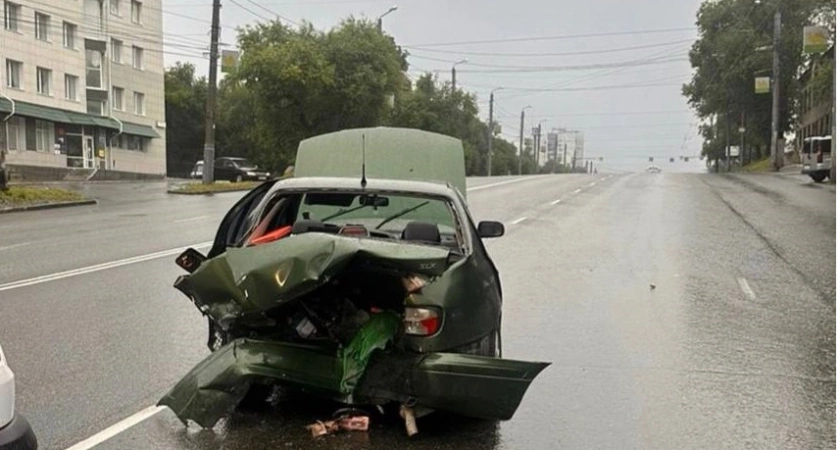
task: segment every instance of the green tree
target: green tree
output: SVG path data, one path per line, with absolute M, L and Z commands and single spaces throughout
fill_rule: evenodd
M 237 93 L 247 98 L 254 114 L 251 129 L 244 141 L 251 145 L 254 159 L 277 170 L 292 162 L 298 141 L 313 136 L 342 129 L 379 125 L 391 113 L 390 100 L 405 85 L 406 55 L 396 46 L 391 38 L 379 33 L 374 23 L 350 17 L 328 32 L 316 31 L 310 23 L 294 30 L 276 22 L 244 28 L 239 35 L 241 56 L 239 69 L 230 78 L 249 94 Z
M 202 158 L 204 138 L 204 114 L 207 95 L 207 84 L 205 79 L 196 77 L 195 68 L 192 64 L 179 62 L 167 69 L 164 74 L 165 90 L 165 110 L 168 128 L 173 131 L 167 134 L 166 148 L 167 156 L 167 175 L 172 176 L 187 176 L 196 161 Z
M 773 14 L 778 6 L 782 15 L 782 33 L 780 45 L 781 90 L 780 103 L 780 134 L 790 131 L 795 125 L 799 85 L 794 81 L 802 63 L 802 27 L 810 22 L 817 10 L 827 0 L 765 1 L 758 4 L 752 0 L 707 0 L 700 7 L 697 14 L 697 25 L 700 37 L 692 46 L 689 57 L 694 73 L 691 81 L 683 87 L 683 93 L 699 116 L 705 119 L 716 118 L 719 133 L 703 132 L 709 140 L 704 146 L 704 155 L 722 155 L 727 129 L 733 146 L 740 138 L 737 131 L 743 117 L 748 145 L 769 149 L 771 129 L 771 95 L 754 93 L 754 80 L 756 76 L 770 76 L 772 67 Z

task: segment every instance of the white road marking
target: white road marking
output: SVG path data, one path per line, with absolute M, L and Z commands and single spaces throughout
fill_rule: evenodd
M 595 182 L 593 182 L 588 185 L 589 186 L 593 186 L 597 183 Z
M 562 200 L 563 199 L 558 199 L 551 202 L 551 205 L 555 205 L 561 202 Z
M 0 251 L 7 250 L 14 248 L 30 245 L 32 243 L 30 242 L 23 242 L 25 243 L 20 243 L 6 246 L 2 247 L 0 247 Z
M 750 286 L 747 280 L 743 277 L 738 277 L 737 281 L 741 289 L 744 293 L 751 300 L 756 300 L 756 295 Z
M 481 185 L 467 188 L 467 191 L 473 191 L 485 189 L 504 185 L 508 184 L 515 183 L 530 179 L 536 179 L 532 177 L 523 177 L 515 179 L 511 180 L 508 180 L 500 182 Z
M 166 408 L 163 406 L 150 406 L 97 433 L 67 449 L 68 450 L 88 450 L 132 427 L 149 418 Z
M 94 265 L 27 279 L 1 284 L 0 285 L 0 292 L 17 288 L 24 287 L 90 273 L 137 263 L 159 258 L 176 255 L 184 251 L 187 247 L 200 248 L 212 245 L 211 241 L 191 245 L 157 252 Z
M 512 222 L 513 225 L 516 225 L 528 219 L 526 218 L 528 217 L 520 217 Z
M 580 193 L 581 191 L 581 189 L 577 189 L 573 192 L 576 194 L 576 193 Z
M 206 215 L 202 215 L 204 216 L 197 216 L 189 218 L 175 220 L 172 222 L 177 223 L 181 223 L 194 221 L 204 219 L 210 217 Z

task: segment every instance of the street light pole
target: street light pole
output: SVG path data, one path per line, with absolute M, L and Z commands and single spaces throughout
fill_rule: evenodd
M 493 137 L 493 118 L 494 96 L 494 91 L 502 89 L 502 87 L 498 87 L 490 91 L 490 98 L 489 110 L 488 133 L 488 141 L 487 164 L 487 175 L 489 178 L 492 174 L 492 159 Z
M 457 62 L 453 64 L 451 71 L 451 78 L 452 92 L 454 95 L 456 88 L 456 66 L 460 64 L 468 63 L 468 59 L 464 59 L 462 60 Z
M 779 53 L 781 29 L 781 13 L 777 6 L 774 16 L 773 55 L 772 80 L 772 123 L 771 127 L 772 131 L 771 142 L 771 155 L 773 159 L 773 167 L 775 171 L 779 171 L 782 165 L 783 157 L 783 152 L 779 152 L 778 146 L 779 122 L 779 101 L 781 84 L 780 69 L 780 60 Z
M 520 121 L 520 140 L 519 144 L 518 167 L 518 175 L 522 175 L 522 156 L 524 144 L 524 122 L 525 110 L 532 107 L 529 105 L 522 108 L 521 112 Z
M 383 32 L 382 23 L 382 18 L 391 13 L 397 10 L 399 8 L 395 5 L 390 8 L 384 13 L 378 17 L 377 22 L 378 30 L 380 34 Z

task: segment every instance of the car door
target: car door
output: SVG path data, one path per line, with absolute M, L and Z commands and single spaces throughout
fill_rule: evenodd
M 214 240 L 213 246 L 208 254 L 208 258 L 212 258 L 225 252 L 228 246 L 232 245 L 240 240 L 246 231 L 246 220 L 254 210 L 260 205 L 262 200 L 277 180 L 269 180 L 253 189 L 242 198 L 230 209 L 221 222 Z

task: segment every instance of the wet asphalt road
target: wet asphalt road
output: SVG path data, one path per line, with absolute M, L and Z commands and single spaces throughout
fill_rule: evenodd
M 503 334 L 505 358 L 553 362 L 533 383 L 513 420 L 496 424 L 432 417 L 419 421 L 421 434 L 409 442 L 399 422 L 374 416 L 371 431 L 312 440 L 302 426 L 332 413 L 331 406 L 312 401 L 287 401 L 262 414 L 240 414 L 213 430 L 186 429 L 166 410 L 98 445 L 99 449 L 424 448 L 818 449 L 835 448 L 835 187 L 813 184 L 800 177 L 768 175 L 639 174 L 547 176 L 506 183 L 510 178 L 470 180 L 469 202 L 476 220 L 495 219 L 506 222 L 507 234 L 486 244 L 501 273 L 505 299 Z M 166 196 L 162 184 L 86 185 L 102 201 L 96 206 L 0 216 L 0 340 L 18 379 L 18 409 L 29 417 L 45 449 L 64 449 L 155 403 L 169 387 L 205 355 L 206 329 L 199 313 L 170 286 L 179 273 L 172 256 L 127 259 L 211 240 L 218 220 L 241 193 L 202 197 Z M 3 290 L 6 283 L 120 260 L 90 273 L 71 272 L 63 278 Z

